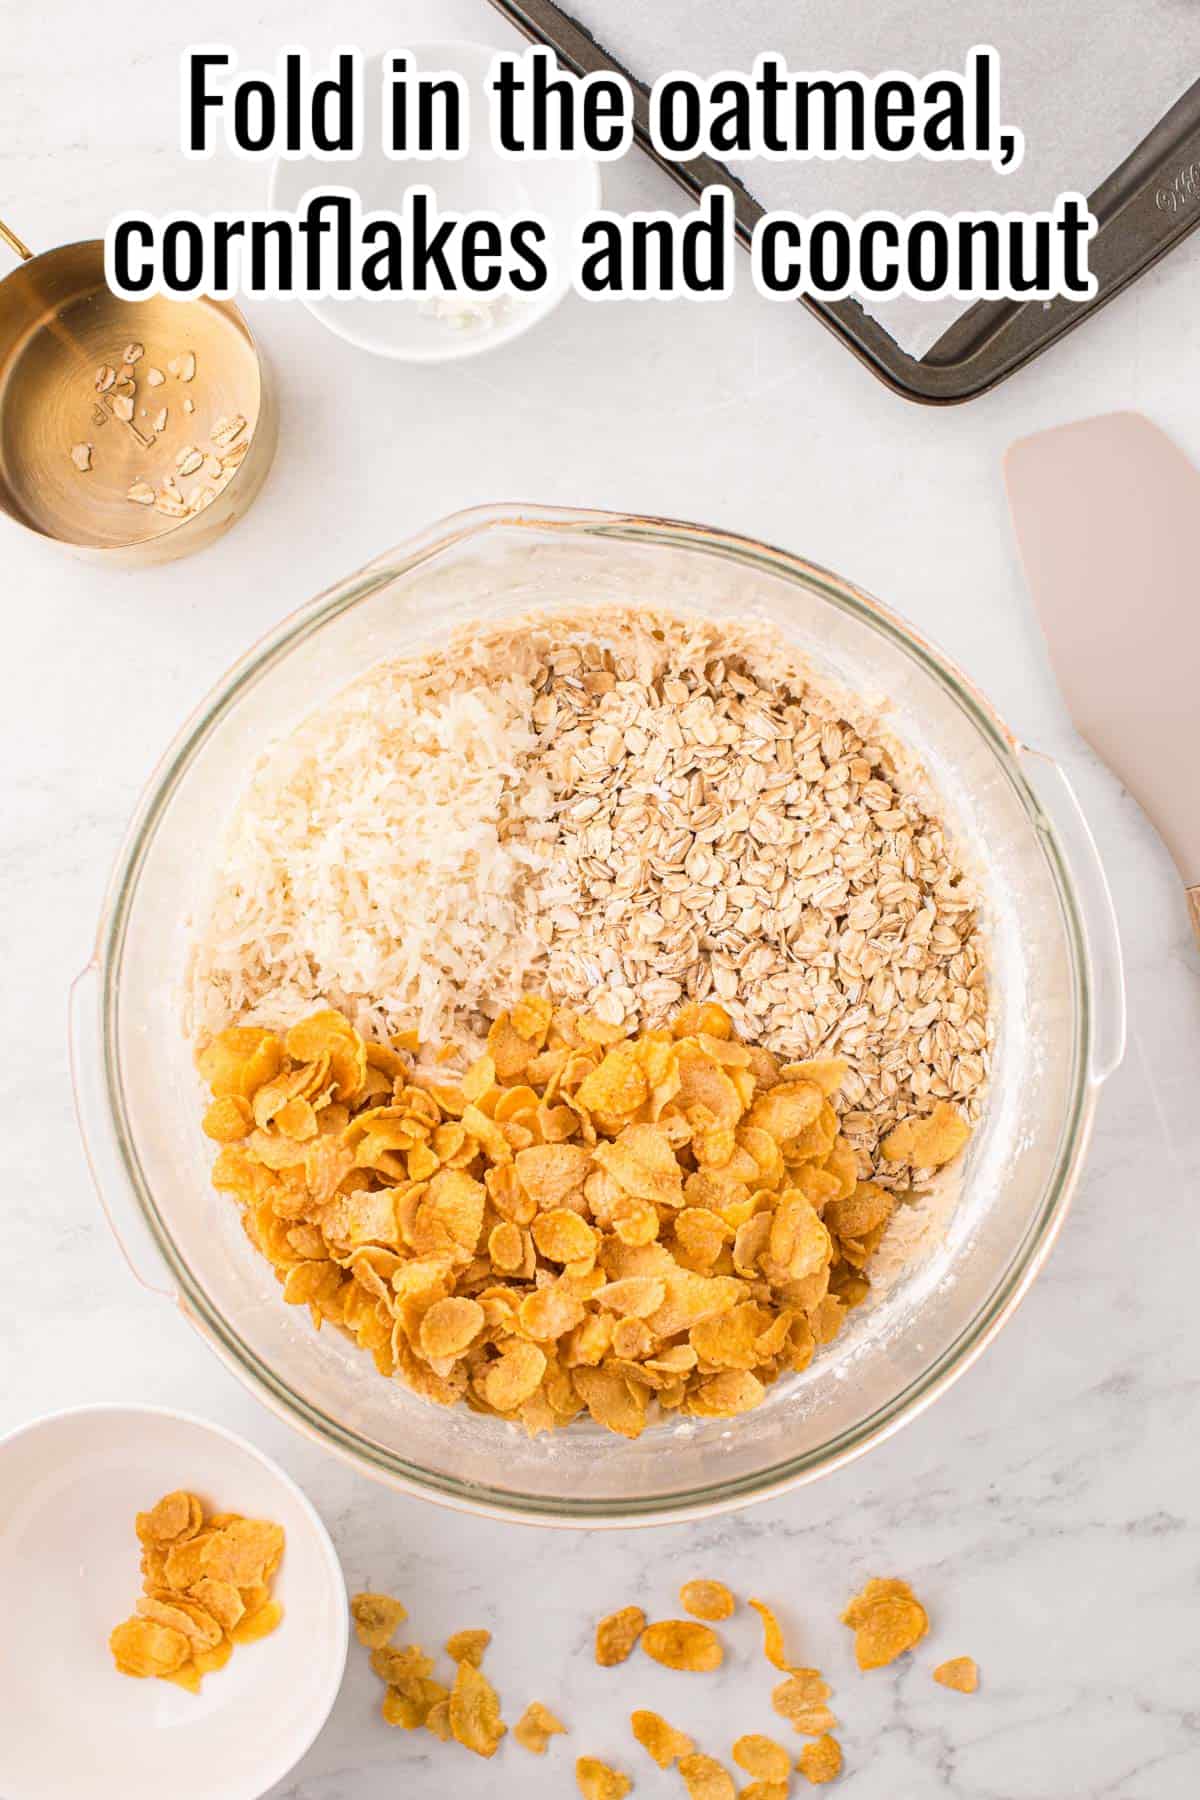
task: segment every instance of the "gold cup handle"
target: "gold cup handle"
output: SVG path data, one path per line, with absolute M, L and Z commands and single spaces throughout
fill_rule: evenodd
M 31 260 L 33 253 L 29 247 L 0 219 L 0 239 L 23 261 Z

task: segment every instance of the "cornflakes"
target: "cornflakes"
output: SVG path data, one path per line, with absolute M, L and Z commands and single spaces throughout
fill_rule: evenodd
M 680 1601 L 685 1611 L 695 1618 L 711 1622 L 719 1622 L 731 1616 L 735 1609 L 736 1601 L 731 1591 L 721 1582 L 709 1579 L 695 1579 L 684 1584 L 680 1591 Z
M 955 1691 L 967 1694 L 976 1693 L 979 1683 L 979 1671 L 974 1659 L 968 1656 L 962 1656 L 943 1662 L 933 1672 L 933 1679 L 940 1684 Z
M 188 1590 L 194 1598 L 220 1625 L 227 1634 L 238 1625 L 245 1613 L 246 1609 L 241 1591 L 232 1584 L 215 1580 L 210 1577 L 203 1577 Z
M 205 1577 L 204 1555 L 209 1542 L 214 1534 L 210 1531 L 199 1533 L 193 1538 L 171 1546 L 162 1562 L 161 1577 L 167 1585 L 178 1591 L 186 1591 Z M 144 1554 L 143 1561 L 144 1573 L 150 1574 Z
M 763 1648 L 766 1659 L 776 1668 L 786 1673 L 795 1673 L 794 1667 L 787 1660 L 784 1654 L 784 1642 L 782 1630 L 772 1609 L 763 1601 L 751 1597 L 746 1603 L 758 1613 L 762 1621 L 764 1634 Z
M 232 1639 L 226 1638 L 223 1642 L 208 1650 L 193 1652 L 192 1665 L 198 1677 L 220 1670 L 227 1664 L 232 1654 L 234 1645 Z
M 823 1735 L 815 1741 L 804 1746 L 797 1761 L 797 1767 L 810 1783 L 820 1786 L 833 1780 L 842 1772 L 843 1760 L 840 1744 L 830 1735 Z
M 694 1740 L 677 1730 L 658 1714 L 652 1711 L 638 1709 L 631 1714 L 631 1728 L 636 1739 L 647 1751 L 660 1768 L 666 1768 L 674 1761 L 694 1750 Z
M 275 1268 L 284 1301 L 349 1335 L 382 1371 L 436 1404 L 469 1406 L 538 1433 L 586 1418 L 632 1440 L 655 1418 L 676 1410 L 699 1420 L 729 1421 L 758 1406 L 773 1381 L 802 1369 L 869 1291 L 869 1267 L 896 1204 L 885 1188 L 861 1175 L 831 1103 L 849 1069 L 839 1057 L 788 1064 L 737 1040 L 724 1008 L 711 1000 L 682 1008 L 670 1028 L 631 1036 L 626 1029 L 528 995 L 490 1026 L 487 1050 L 459 1075 L 457 1055 L 422 1056 L 414 1033 L 371 1044 L 329 1007 L 279 1033 L 238 1025 L 218 1034 L 196 1058 L 213 1094 L 203 1128 L 218 1146 L 212 1182 L 239 1202 L 247 1237 Z M 187 1496 L 173 1496 L 148 1544 L 174 1587 L 208 1577 L 239 1587 L 260 1581 L 252 1532 L 190 1550 L 201 1534 Z M 897 1129 L 910 1155 L 941 1155 L 950 1131 L 941 1109 Z
M 916 1645 L 929 1630 L 928 1617 L 907 1583 L 896 1579 L 871 1579 L 842 1613 L 842 1622 L 855 1631 L 855 1655 L 860 1669 L 868 1670 L 886 1666 Z
M 695 1752 L 679 1758 L 678 1767 L 685 1784 L 690 1800 L 736 1800 L 736 1791 L 732 1778 L 719 1762 L 709 1756 Z
M 434 1302 L 422 1318 L 418 1333 L 420 1347 L 430 1361 L 448 1358 L 454 1360 L 462 1356 L 484 1328 L 486 1321 L 484 1311 L 475 1299 L 451 1296 Z
M 942 1166 L 958 1154 L 970 1137 L 970 1126 L 951 1102 L 942 1100 L 938 1103 L 930 1114 L 907 1120 L 892 1130 L 882 1141 L 881 1152 L 886 1160 L 907 1163 L 916 1168 L 931 1169 Z
M 481 1666 L 484 1653 L 491 1641 L 491 1633 L 485 1629 L 466 1629 L 453 1634 L 447 1639 L 445 1647 L 447 1654 L 455 1664 L 465 1661 L 477 1668 Z
M 591 1167 L 591 1158 L 587 1150 L 579 1146 L 563 1143 L 559 1144 L 532 1146 L 518 1151 L 514 1159 L 517 1177 L 525 1191 L 535 1202 L 539 1210 L 547 1210 L 558 1206 L 581 1187 Z
M 117 1667 L 122 1673 L 140 1678 L 173 1674 L 189 1660 L 191 1643 L 183 1633 L 149 1619 L 137 1617 L 128 1619 L 114 1629 L 110 1636 L 109 1642 Z
M 228 1095 L 214 1099 L 208 1108 L 201 1123 L 204 1133 L 218 1143 L 227 1144 L 241 1142 L 248 1134 L 254 1120 L 248 1103 L 239 1095 Z
M 608 1667 L 624 1662 L 631 1654 L 646 1627 L 646 1616 L 641 1608 L 631 1605 L 601 1619 L 595 1628 L 595 1660 L 598 1665 Z
M 665 1667 L 685 1672 L 711 1672 L 722 1664 L 724 1653 L 720 1640 L 708 1626 L 687 1620 L 666 1620 L 647 1625 L 641 1635 L 640 1646 L 645 1653 Z
M 183 1490 L 178 1490 L 163 1497 L 149 1512 L 136 1514 L 135 1531 L 142 1544 L 167 1545 L 195 1537 L 203 1521 L 203 1504 L 195 1495 Z
M 490 1759 L 506 1734 L 498 1697 L 479 1667 L 492 1636 L 483 1628 L 464 1629 L 449 1636 L 444 1649 L 457 1667 L 452 1691 L 434 1677 L 432 1660 L 418 1644 L 395 1646 L 389 1641 L 405 1612 L 387 1594 L 356 1594 L 351 1606 L 359 1637 L 371 1646 L 370 1664 L 386 1685 L 381 1712 L 386 1723 L 412 1731 L 423 1728 L 443 1741 L 453 1740 Z M 114 1657 L 125 1673 L 158 1675 L 195 1691 L 204 1672 L 222 1665 L 231 1651 L 226 1621 L 240 1604 L 249 1623 L 274 1607 L 264 1586 L 231 1591 L 211 1577 L 191 1593 L 147 1591 L 138 1613 L 113 1634 Z M 738 1795 L 730 1772 L 656 1712 L 639 1708 L 629 1716 L 633 1735 L 660 1769 L 677 1764 L 690 1800 L 788 1800 L 792 1755 L 776 1738 L 755 1731 L 738 1737 L 731 1759 L 750 1779 Z M 642 1608 L 630 1605 L 597 1622 L 596 1662 L 605 1667 L 626 1661 L 639 1640 L 652 1658 L 675 1670 L 714 1671 L 724 1660 L 720 1639 L 695 1613 L 719 1621 L 736 1611 L 736 1599 L 724 1582 L 694 1577 L 679 1590 L 693 1617 L 647 1623 Z M 831 1689 L 819 1670 L 788 1665 L 774 1611 L 762 1601 L 751 1600 L 763 1621 L 766 1655 L 788 1674 L 771 1692 L 774 1710 L 807 1738 L 795 1765 L 812 1785 L 829 1783 L 843 1771 L 843 1759 L 828 1701 Z M 923 1610 L 904 1581 L 872 1579 L 850 1602 L 842 1618 L 875 1649 L 891 1648 L 903 1625 L 909 1648 L 928 1629 Z M 189 1531 L 199 1547 L 235 1526 L 260 1524 L 232 1515 L 197 1516 L 185 1497 L 168 1496 L 170 1507 L 138 1518 L 145 1556 L 162 1557 L 161 1535 Z M 576 1760 L 576 1783 L 587 1800 L 623 1800 L 633 1787 L 629 1776 L 591 1755 Z M 541 1702 L 532 1701 L 512 1730 L 516 1742 L 532 1755 L 546 1755 L 550 1737 L 567 1732 L 561 1720 Z M 933 1679 L 960 1692 L 975 1692 L 979 1673 L 972 1658 L 959 1657 L 938 1666 Z
M 442 1741 L 449 1742 L 452 1737 L 449 1715 L 449 1696 L 434 1701 L 425 1718 L 425 1728 Z
M 594 1757 L 582 1756 L 576 1761 L 576 1782 L 583 1800 L 622 1800 L 631 1791 L 632 1783 L 628 1776 Z
M 491 1758 L 508 1729 L 501 1719 L 498 1698 L 488 1679 L 468 1661 L 458 1665 L 455 1682 L 449 1698 L 449 1721 L 452 1734 L 457 1741 L 480 1756 Z
M 637 1199 L 669 1206 L 681 1206 L 683 1199 L 683 1175 L 667 1133 L 659 1124 L 629 1124 L 610 1142 L 597 1144 L 593 1153 L 593 1160 L 623 1192 Z
M 243 1588 L 261 1585 L 274 1570 L 282 1554 L 284 1535 L 280 1527 L 268 1521 L 234 1518 L 213 1533 L 202 1549 L 200 1561 L 202 1570 L 207 1575 Z
M 284 1532 L 270 1521 L 245 1519 L 235 1514 L 212 1514 L 206 1522 L 202 1500 L 186 1490 L 176 1490 L 136 1517 L 135 1530 L 142 1547 L 143 1594 L 137 1601 L 135 1615 L 116 1627 L 108 1639 L 116 1667 L 122 1673 L 139 1678 L 157 1677 L 199 1694 L 203 1676 L 225 1667 L 234 1645 L 252 1643 L 274 1631 L 283 1617 L 282 1608 L 270 1597 L 269 1581 L 283 1556 Z M 236 1074 L 225 1064 L 228 1080 Z
M 427 1710 L 423 1709 L 421 1703 L 400 1688 L 388 1687 L 381 1703 L 381 1715 L 385 1723 L 390 1726 L 410 1730 L 419 1728 L 427 1716 Z
M 359 1642 L 369 1649 L 377 1649 L 389 1644 L 398 1626 L 407 1619 L 407 1611 L 401 1602 L 385 1594 L 362 1592 L 352 1597 L 351 1612 Z
M 599 1424 L 614 1432 L 635 1440 L 644 1428 L 646 1408 L 651 1389 L 626 1379 L 624 1371 L 611 1368 L 580 1367 L 572 1371 L 573 1384 L 589 1414 Z
M 809 1668 L 794 1669 L 787 1680 L 776 1685 L 772 1692 L 772 1706 L 777 1713 L 789 1721 L 798 1732 L 816 1736 L 829 1729 L 835 1721 L 824 1703 L 830 1696 L 831 1689 L 818 1670 Z
M 596 1233 L 579 1214 L 566 1207 L 550 1209 L 535 1219 L 532 1228 L 534 1243 L 543 1257 L 553 1263 L 566 1264 L 595 1257 L 598 1242 Z
M 557 1734 L 565 1734 L 566 1728 L 558 1718 L 539 1702 L 534 1701 L 529 1704 L 513 1729 L 514 1740 L 535 1755 L 545 1755 L 550 1737 Z
M 686 1404 L 689 1413 L 697 1417 L 723 1418 L 734 1417 L 755 1407 L 761 1402 L 765 1391 L 761 1382 L 750 1372 L 729 1371 L 700 1382 L 688 1397 Z
M 217 1621 L 200 1606 L 174 1594 L 172 1590 L 159 1590 L 138 1600 L 136 1610 L 143 1617 L 182 1633 L 193 1649 L 209 1650 L 222 1641 L 224 1633 Z
M 398 1647 L 390 1645 L 376 1647 L 372 1652 L 370 1662 L 373 1671 L 387 1684 L 402 1687 L 411 1679 L 422 1679 L 432 1675 L 434 1665 L 432 1660 L 420 1645 L 412 1644 Z
M 664 1302 L 666 1290 L 663 1280 L 652 1276 L 632 1276 L 610 1281 L 598 1293 L 597 1302 L 600 1307 L 623 1316 L 644 1319 L 658 1310 Z
M 397 1683 L 388 1686 L 381 1707 L 382 1716 L 389 1725 L 408 1730 L 415 1730 L 427 1725 L 431 1713 L 435 1707 L 443 1705 L 449 1706 L 451 1697 L 444 1685 L 426 1676 L 407 1676 Z
M 536 1392 L 541 1383 L 547 1365 L 544 1353 L 534 1345 L 513 1340 L 496 1361 L 485 1365 L 476 1382 L 477 1391 L 490 1407 L 502 1414 L 512 1413 Z
M 243 1645 L 255 1642 L 271 1634 L 282 1621 L 283 1609 L 278 1602 L 270 1601 L 252 1612 L 248 1612 L 232 1630 L 231 1639 L 234 1644 Z
M 735 1763 L 749 1774 L 763 1782 L 786 1782 L 790 1776 L 792 1764 L 789 1751 L 772 1739 L 762 1734 L 747 1734 L 739 1738 L 733 1746 L 732 1757 Z

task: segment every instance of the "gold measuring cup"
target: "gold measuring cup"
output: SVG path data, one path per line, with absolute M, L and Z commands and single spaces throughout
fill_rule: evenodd
M 269 372 L 240 309 L 227 300 L 118 299 L 105 284 L 102 241 L 73 243 L 36 255 L 1 221 L 0 238 L 22 260 L 0 283 L 0 511 L 32 531 L 113 566 L 156 563 L 199 549 L 223 533 L 249 508 L 269 470 L 277 440 L 277 410 Z M 127 347 L 143 346 L 127 377 L 102 389 L 101 370 L 121 371 Z M 153 489 L 149 504 L 130 498 L 131 487 L 144 498 Z M 132 417 L 120 417 L 130 399 Z

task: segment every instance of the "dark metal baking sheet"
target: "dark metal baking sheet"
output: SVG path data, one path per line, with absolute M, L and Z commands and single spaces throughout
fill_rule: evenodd
M 1200 224 L 1200 82 L 1196 81 L 1089 198 L 1099 228 L 1091 244 L 1090 267 L 1097 277 L 1098 294 L 1092 301 L 981 301 L 968 308 L 920 359 L 909 354 L 854 300 L 824 303 L 807 297 L 801 301 L 882 381 L 905 398 L 925 404 L 952 404 L 971 399 L 995 386 L 1084 322 Z M 631 82 L 635 98 L 635 132 L 642 147 L 693 198 L 711 183 L 725 183 L 733 189 L 737 237 L 747 245 L 763 209 L 727 167 L 706 156 L 681 164 L 658 159 L 648 138 L 646 87 L 553 0 L 492 0 L 492 4 L 531 40 L 553 47 L 564 66 L 576 73 L 619 71 Z

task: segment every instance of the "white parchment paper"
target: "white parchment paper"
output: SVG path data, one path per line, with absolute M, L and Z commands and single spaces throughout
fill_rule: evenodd
M 637 77 L 648 83 L 670 68 L 710 74 L 724 68 L 749 69 L 757 53 L 779 51 L 793 70 L 856 69 L 872 74 L 891 67 L 919 73 L 942 67 L 962 68 L 966 51 L 976 43 L 993 43 L 1001 54 L 1001 120 L 1024 130 L 1027 152 L 1017 171 L 998 175 L 985 163 L 737 162 L 732 169 L 764 207 L 809 211 L 833 206 L 854 214 L 874 206 L 905 213 L 926 207 L 952 212 L 964 209 L 1033 210 L 1049 207 L 1062 189 L 1090 192 L 1132 149 L 1200 73 L 1200 0 L 724 0 L 559 0 L 562 5 Z M 864 298 L 864 305 L 907 352 L 922 356 L 964 309 L 959 301 Z

